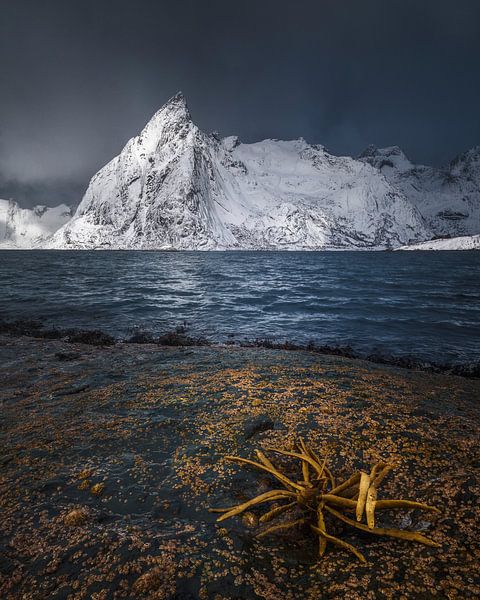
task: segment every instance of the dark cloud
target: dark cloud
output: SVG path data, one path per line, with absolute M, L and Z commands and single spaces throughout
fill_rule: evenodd
M 181 0 L 173 1 L 149 0 L 0 0 L 0 196 L 16 196 L 26 204 L 40 200 L 56 204 L 55 190 L 76 200 L 92 174 L 119 151 L 158 107 L 179 89 L 186 94 L 194 119 L 200 127 L 252 141 L 266 137 L 293 138 L 300 136 L 325 145 L 335 153 L 356 154 L 369 144 L 402 146 L 414 161 L 439 164 L 480 141 L 480 80 L 478 73 L 480 50 L 480 3 L 476 0 L 274 0 Z

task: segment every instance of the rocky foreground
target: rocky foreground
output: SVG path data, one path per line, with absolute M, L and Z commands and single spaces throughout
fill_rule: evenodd
M 206 598 L 223 599 L 295 599 L 472 598 L 480 596 L 479 498 L 480 490 L 480 380 L 399 369 L 345 358 L 258 348 L 164 348 L 151 344 L 118 344 L 105 348 L 23 337 L 0 336 L 2 418 L 0 448 L 0 597 L 8 599 Z M 439 549 L 369 535 L 341 526 L 334 532 L 361 550 L 368 562 L 363 566 L 351 555 L 331 545 L 320 562 L 316 539 L 305 528 L 256 540 L 255 514 L 218 523 L 208 507 L 233 505 L 272 488 L 271 478 L 222 460 L 227 453 L 252 458 L 254 449 L 273 445 L 286 448 L 300 435 L 321 454 L 328 452 L 333 469 L 340 479 L 380 458 L 400 461 L 396 471 L 382 484 L 382 497 L 407 498 L 438 506 L 441 516 L 413 511 L 378 514 L 379 525 L 418 529 L 443 546 Z M 287 458 L 283 468 L 294 468 Z

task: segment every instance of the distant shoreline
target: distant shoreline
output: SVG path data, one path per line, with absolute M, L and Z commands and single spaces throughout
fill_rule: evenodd
M 235 248 L 199 249 L 151 248 L 115 248 L 107 247 L 85 248 L 72 248 L 14 247 L 0 246 L 0 251 L 45 252 L 122 252 L 177 253 L 232 253 L 236 252 L 267 253 L 301 253 L 350 252 L 359 253 L 364 252 L 368 253 L 379 252 L 429 252 L 433 251 L 442 252 L 475 252 L 480 250 L 480 247 L 448 247 L 444 248 L 440 247 L 429 247 L 429 243 L 433 245 L 436 242 L 452 241 L 450 239 L 431 240 L 410 246 L 402 246 L 393 248 L 378 248 L 374 247 L 370 248 L 365 247 L 357 248 L 353 247 L 343 248 Z M 478 238 L 480 236 L 469 236 Z

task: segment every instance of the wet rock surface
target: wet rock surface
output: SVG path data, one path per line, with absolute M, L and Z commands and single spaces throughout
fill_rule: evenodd
M 367 598 L 471 598 L 480 596 L 479 558 L 480 429 L 479 380 L 407 370 L 314 353 L 260 348 L 166 347 L 150 344 L 114 344 L 103 347 L 4 335 L 0 337 L 1 390 L 0 597 L 9 599 L 206 598 L 226 599 Z M 350 555 L 332 547 L 318 563 L 316 540 L 306 529 L 256 540 L 256 509 L 247 523 L 239 517 L 217 524 L 209 506 L 231 506 L 274 487 L 271 477 L 221 460 L 228 453 L 251 458 L 255 448 L 270 446 L 288 447 L 299 434 L 320 453 L 329 452 L 331 465 L 340 478 L 378 458 L 397 459 L 400 466 L 382 486 L 383 497 L 403 497 L 436 505 L 443 513 L 438 517 L 415 511 L 379 514 L 379 525 L 418 528 L 443 545 L 440 550 L 393 540 L 377 538 L 346 528 L 334 532 L 357 546 L 367 556 L 367 566 L 355 562 Z M 296 463 L 281 459 L 286 470 Z
M 245 439 L 249 439 L 253 437 L 257 434 L 274 429 L 275 425 L 268 415 L 258 415 L 258 416 L 251 418 L 246 419 L 244 423 L 244 433 Z

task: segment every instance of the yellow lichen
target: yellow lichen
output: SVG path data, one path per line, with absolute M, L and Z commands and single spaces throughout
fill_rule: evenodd
M 89 514 L 87 508 L 78 508 L 70 511 L 64 516 L 63 520 L 66 526 L 70 526 L 83 525 L 88 519 Z
M 94 485 L 93 485 L 90 490 L 92 494 L 96 495 L 100 495 L 103 493 L 105 486 L 106 485 L 102 483 L 98 483 Z
M 92 476 L 93 475 L 93 471 L 92 469 L 84 468 L 78 474 L 78 479 L 86 479 Z

